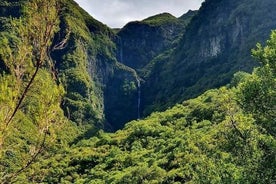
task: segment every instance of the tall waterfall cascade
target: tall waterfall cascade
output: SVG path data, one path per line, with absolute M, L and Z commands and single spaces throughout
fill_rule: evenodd
M 141 99 L 141 83 L 139 79 L 137 79 L 137 88 L 138 92 L 137 105 L 137 118 L 140 119 L 140 113 Z

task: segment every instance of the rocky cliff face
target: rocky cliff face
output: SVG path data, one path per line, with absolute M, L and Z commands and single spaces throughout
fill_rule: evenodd
M 139 118 L 138 111 L 139 111 L 138 106 L 138 102 L 139 94 L 138 96 L 139 84 L 139 78 L 134 70 L 124 65 L 118 63 L 116 70 L 114 70 L 113 76 L 108 82 L 105 89 L 104 93 L 105 115 L 107 119 L 106 124 L 107 130 L 117 130 L 123 127 L 125 123 Z
M 60 76 L 67 90 L 66 95 L 64 99 L 63 108 L 67 117 L 79 124 L 91 124 L 101 128 L 106 124 L 111 125 L 111 129 L 120 127 L 120 123 L 136 118 L 136 114 L 137 108 L 125 102 L 127 102 L 136 95 L 136 91 L 130 90 L 125 95 L 121 95 L 121 90 L 124 86 L 125 81 L 132 83 L 136 86 L 136 73 L 132 70 L 122 64 L 118 63 L 115 57 L 116 46 L 113 42 L 115 35 L 111 29 L 94 19 L 80 8 L 73 1 L 68 1 L 66 5 L 67 8 L 61 22 L 61 30 L 55 41 L 57 42 L 59 37 L 69 37 L 64 49 L 55 51 L 51 54 L 56 61 L 56 65 Z M 126 114 L 122 109 L 128 109 L 130 113 Z M 117 103 L 119 99 L 121 103 Z
M 116 41 L 117 49 L 117 60 L 126 65 L 135 69 L 141 69 L 144 67 L 155 57 L 166 50 L 174 47 L 178 40 L 182 35 L 184 33 L 184 29 L 195 12 L 190 11 L 188 16 L 183 16 L 180 20 L 170 14 L 165 13 L 150 17 L 142 21 L 130 22 L 123 28 L 117 34 L 118 38 Z
M 203 4 L 198 13 L 192 20 L 178 46 L 173 52 L 162 59 L 155 61 L 155 65 L 146 81 L 144 88 L 144 100 L 146 112 L 150 112 L 154 109 L 162 109 L 182 100 L 198 95 L 207 89 L 217 87 L 228 83 L 234 73 L 240 70 L 250 71 L 255 64 L 250 57 L 250 50 L 255 47 L 256 42 L 264 42 L 272 29 L 275 29 L 276 21 L 276 15 L 274 11 L 276 4 L 275 0 L 236 0 L 232 1 L 216 0 L 206 0 Z

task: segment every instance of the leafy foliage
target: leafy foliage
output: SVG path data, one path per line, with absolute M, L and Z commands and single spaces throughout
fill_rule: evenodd
M 267 46 L 263 47 L 259 44 L 257 44 L 257 48 L 252 51 L 254 57 L 259 61 L 262 66 L 255 69 L 252 75 L 248 77 L 246 81 L 242 82 L 239 86 L 240 91 L 239 102 L 246 112 L 251 113 L 257 120 L 260 123 L 270 132 L 276 135 L 275 119 L 276 109 L 276 64 L 275 60 L 276 56 L 275 54 L 276 44 L 276 32 L 273 30 L 269 41 L 267 41 Z

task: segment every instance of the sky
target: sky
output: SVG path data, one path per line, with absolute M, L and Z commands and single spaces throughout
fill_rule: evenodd
M 203 1 L 204 0 L 75 0 L 80 6 L 96 19 L 107 25 L 112 28 L 120 28 L 124 26 L 127 22 L 138 20 L 142 20 L 150 16 L 166 12 L 170 13 L 175 16 L 179 17 L 191 9 L 192 10 L 198 9 Z

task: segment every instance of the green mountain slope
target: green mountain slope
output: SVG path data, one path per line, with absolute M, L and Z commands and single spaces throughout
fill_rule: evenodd
M 265 38 L 275 26 L 275 15 L 273 10 L 276 6 L 275 1 L 271 0 L 257 1 L 259 0 L 237 0 L 233 1 L 213 0 L 209 0 L 204 2 L 202 6 L 187 28 L 184 35 L 176 49 L 155 58 L 151 63 L 150 69 L 147 70 L 145 78 L 146 83 L 142 89 L 143 97 L 143 102 L 145 115 L 157 109 L 163 109 L 183 100 L 197 95 L 211 88 L 223 85 L 229 82 L 233 74 L 238 71 L 251 71 L 252 67 L 256 65 L 250 57 L 250 49 L 253 48 L 256 42 L 263 42 Z

